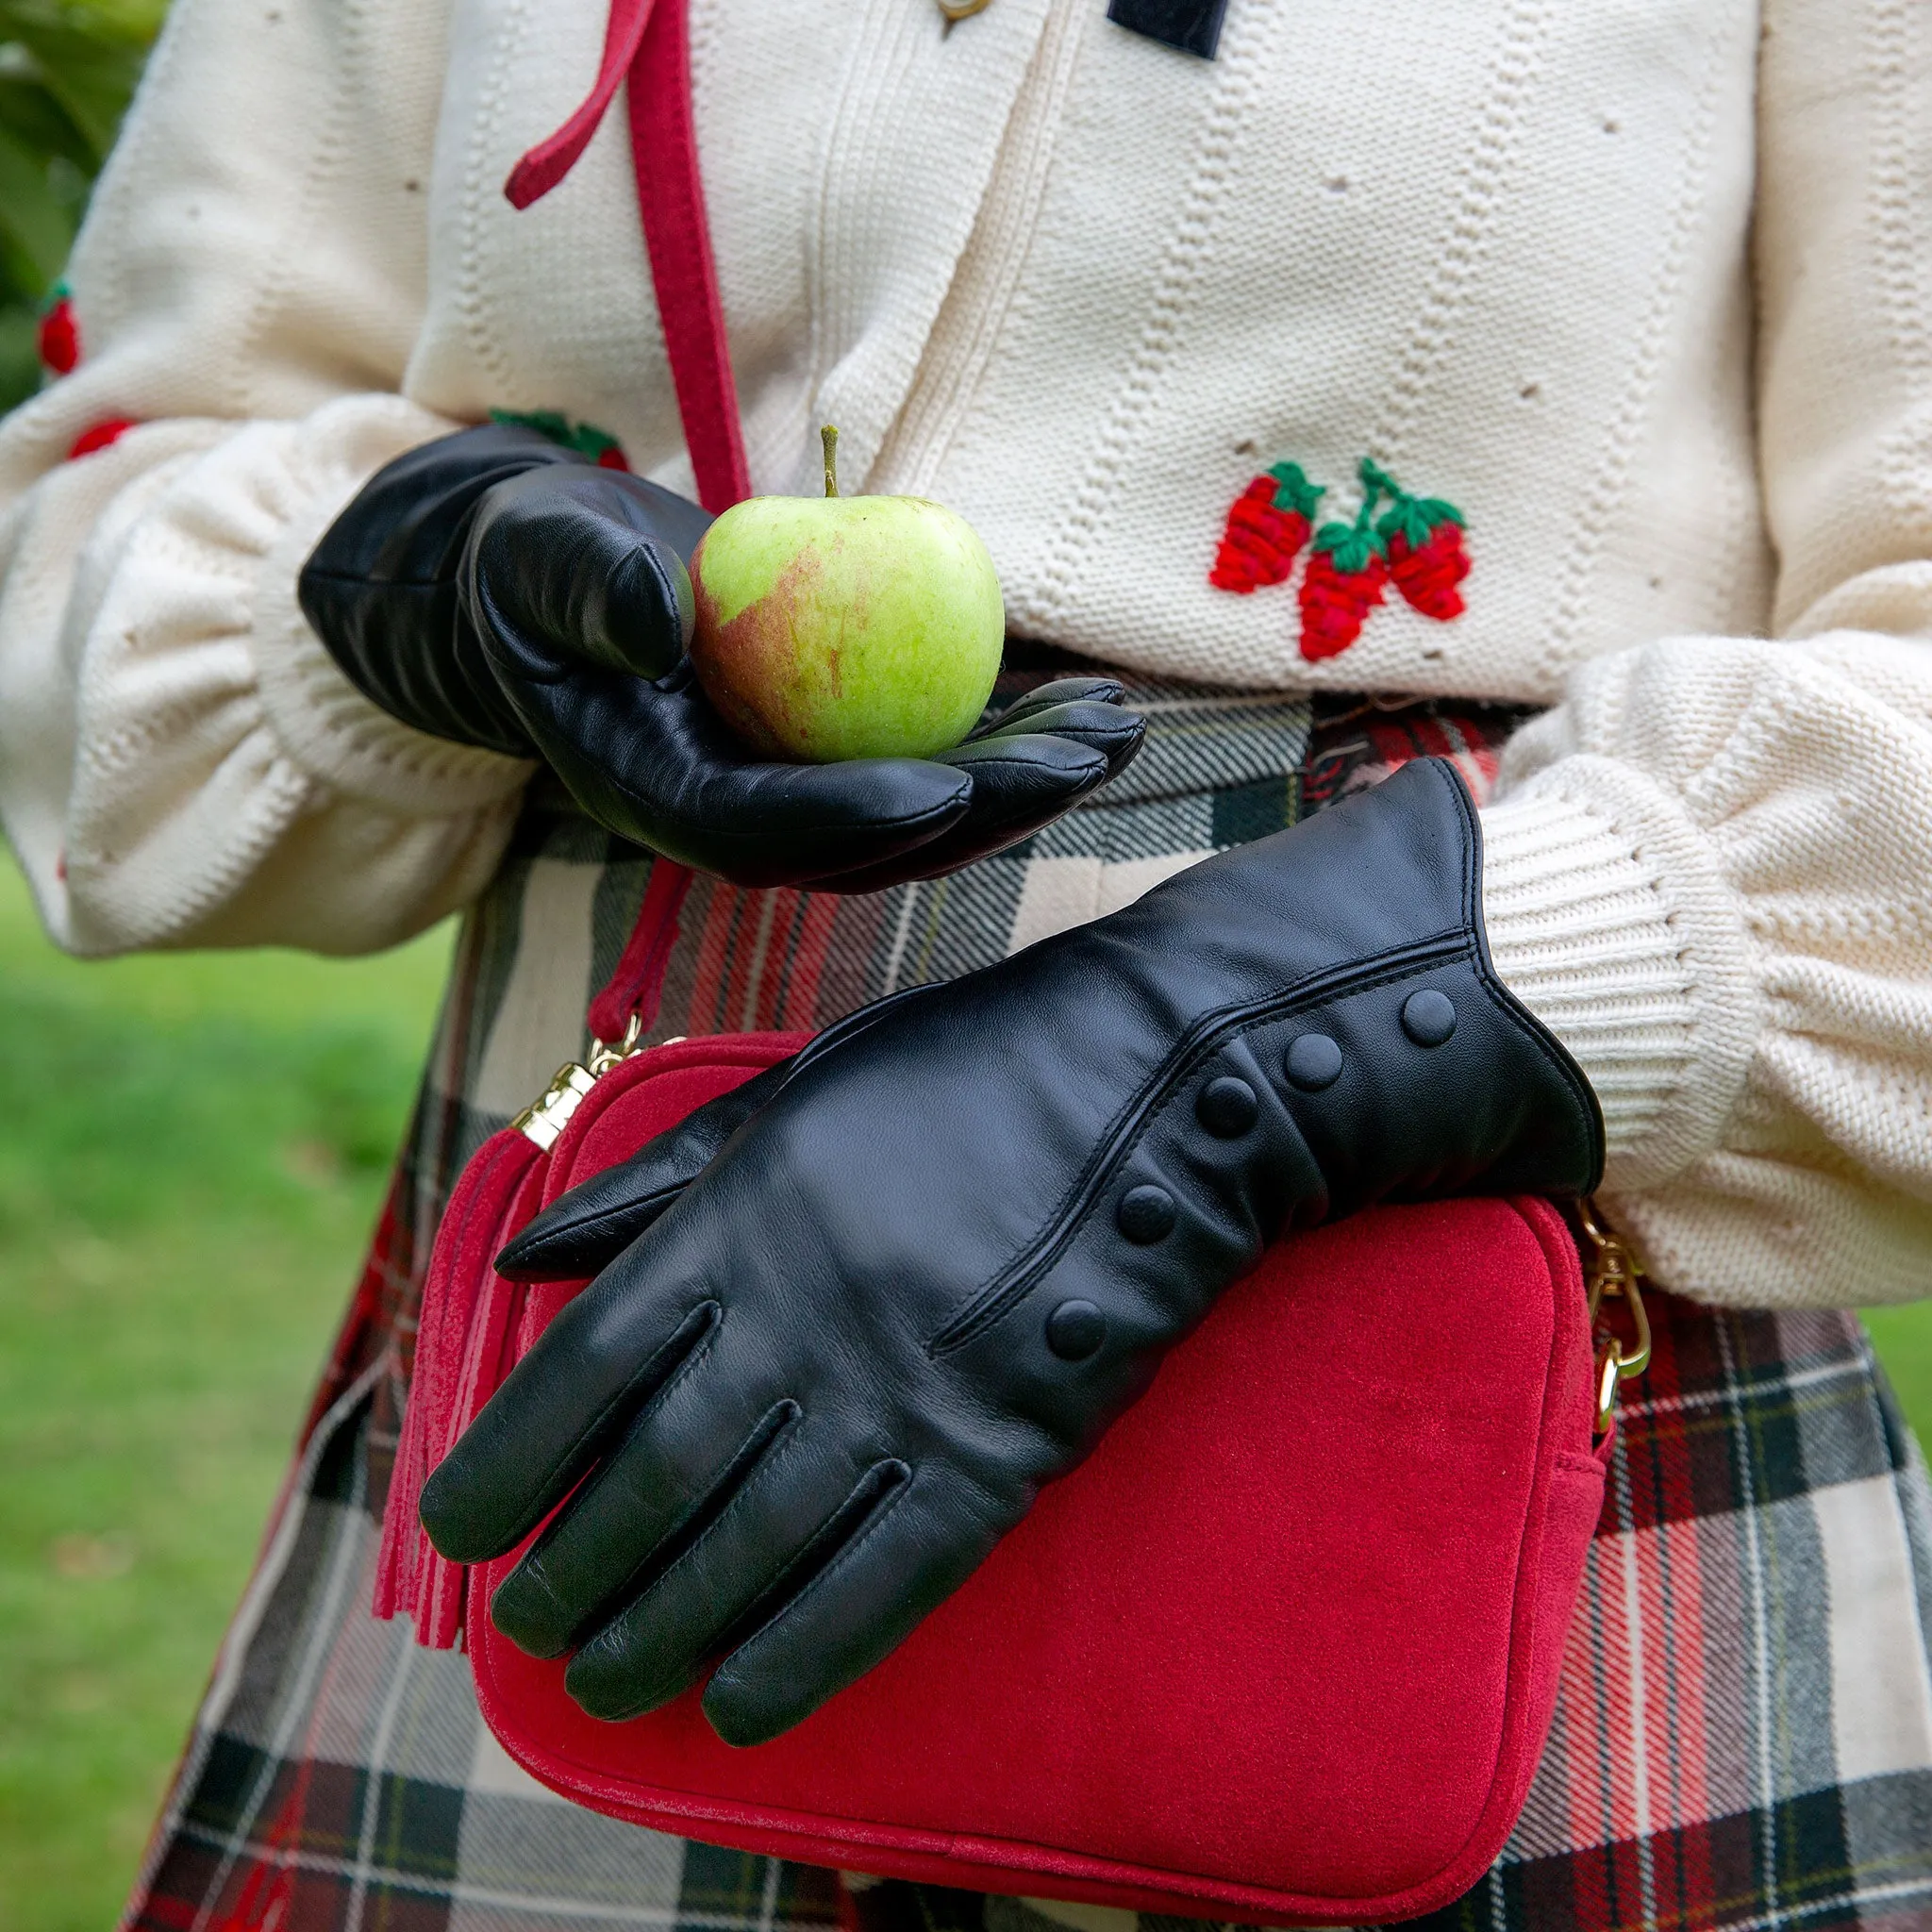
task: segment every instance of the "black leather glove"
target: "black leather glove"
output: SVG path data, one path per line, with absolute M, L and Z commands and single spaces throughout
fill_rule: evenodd
M 808 885 L 858 892 L 948 872 L 1025 838 L 1120 770 L 1140 747 L 1142 721 L 1117 705 L 1122 687 L 1108 678 L 1066 678 L 1035 692 L 940 757 L 791 765 L 762 759 L 733 736 L 704 698 L 685 657 L 694 612 L 687 564 L 710 518 L 694 505 L 637 476 L 591 465 L 531 430 L 489 425 L 422 446 L 379 472 L 334 523 L 300 573 L 303 612 L 351 681 L 390 714 L 431 735 L 549 762 L 588 814 L 622 836 L 742 886 Z
M 883 1002 L 555 1205 L 508 1245 L 498 1266 L 529 1278 L 604 1271 L 557 1319 L 427 1482 L 421 1515 L 436 1548 L 459 1562 L 501 1555 L 591 1474 L 493 1598 L 497 1627 L 537 1656 L 577 1648 L 566 1685 L 591 1715 L 621 1720 L 670 1699 L 724 1652 L 703 1702 L 722 1737 L 744 1744 L 780 1733 L 881 1658 L 978 1565 L 1047 1481 L 1077 1464 L 1211 1305 L 1279 1233 L 1391 1196 L 1592 1189 L 1602 1162 L 1601 1116 L 1581 1071 L 1492 974 L 1479 923 L 1479 822 L 1450 765 L 1427 759 L 1293 828 L 1192 867 L 1118 913 L 1037 944 L 996 966 Z

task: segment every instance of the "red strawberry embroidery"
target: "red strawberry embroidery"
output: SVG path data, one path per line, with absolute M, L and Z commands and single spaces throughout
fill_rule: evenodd
M 63 376 L 71 373 L 80 360 L 81 347 L 78 323 L 64 285 L 57 285 L 52 304 L 42 314 L 38 326 L 37 350 L 42 365 L 56 376 Z
M 1412 608 L 1437 622 L 1458 618 L 1466 608 L 1459 587 L 1471 573 L 1463 513 L 1451 502 L 1410 494 L 1373 459 L 1363 458 L 1358 468 L 1364 497 L 1353 522 L 1334 521 L 1310 533 L 1324 491 L 1294 463 L 1280 463 L 1254 478 L 1228 510 L 1209 582 L 1238 595 L 1288 581 L 1304 548 L 1309 554 L 1299 586 L 1301 655 L 1310 662 L 1335 657 L 1358 641 L 1370 612 L 1383 602 L 1391 580 Z
M 1391 579 L 1407 601 L 1422 614 L 1445 623 L 1462 615 L 1467 606 L 1457 587 L 1468 575 L 1472 565 L 1463 546 L 1463 529 L 1458 524 L 1443 523 L 1419 546 L 1411 548 L 1409 539 L 1399 530 L 1388 538 Z
M 1259 588 L 1287 581 L 1297 556 L 1308 541 L 1314 516 L 1324 491 L 1309 482 L 1298 464 L 1283 462 L 1256 477 L 1230 508 L 1208 582 L 1214 587 L 1239 594 L 1249 594 Z
M 1462 616 L 1466 606 L 1458 588 L 1473 568 L 1465 545 L 1465 520 L 1459 508 L 1444 500 L 1413 496 L 1402 491 L 1390 475 L 1365 458 L 1360 473 L 1365 486 L 1387 492 L 1391 505 L 1375 527 L 1387 546 L 1390 576 L 1407 602 L 1419 612 L 1441 623 Z
M 1304 658 L 1314 661 L 1339 656 L 1357 640 L 1370 611 L 1382 602 L 1389 571 L 1382 540 L 1369 523 L 1376 498 L 1373 491 L 1353 524 L 1331 522 L 1317 531 L 1299 593 L 1302 621 L 1299 648 Z
M 630 467 L 619 441 L 594 425 L 575 423 L 558 411 L 545 410 L 521 412 L 492 408 L 490 413 L 492 423 L 533 429 L 561 446 L 573 450 L 602 468 L 628 472 Z

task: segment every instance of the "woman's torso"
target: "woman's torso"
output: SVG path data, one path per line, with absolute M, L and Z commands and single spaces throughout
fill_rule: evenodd
M 1270 688 L 1407 691 L 1549 701 L 1577 659 L 1660 634 L 1761 630 L 1770 595 L 1753 453 L 1747 259 L 1758 9 L 1747 0 L 1472 0 L 1468 6 L 1233 0 L 1214 61 L 1179 53 L 1110 24 L 1099 0 L 1001 0 L 947 32 L 933 0 L 695 0 L 691 29 L 700 146 L 753 471 L 760 490 L 811 489 L 821 421 L 839 424 L 847 486 L 934 495 L 962 510 L 990 541 L 1017 630 L 1136 669 Z M 549 409 L 616 436 L 634 466 L 690 487 L 640 237 L 626 130 L 615 110 L 569 180 L 521 214 L 500 192 L 517 156 L 563 122 L 589 86 L 603 41 L 606 0 L 455 0 L 430 179 L 427 311 L 405 380 L 413 398 L 456 417 Z M 1237 596 L 1207 582 L 1225 510 L 1260 469 L 1291 459 L 1326 489 L 1322 516 L 1354 516 L 1365 455 L 1415 494 L 1452 502 L 1467 522 L 1466 614 L 1442 622 L 1391 592 L 1346 651 L 1314 663 L 1301 655 L 1295 582 Z

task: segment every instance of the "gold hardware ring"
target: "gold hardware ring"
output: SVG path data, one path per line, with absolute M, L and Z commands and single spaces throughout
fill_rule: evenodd
M 1597 1355 L 1596 1433 L 1603 1436 L 1612 1425 L 1618 1386 L 1645 1373 L 1652 1357 L 1652 1334 L 1639 1282 L 1644 1272 L 1631 1245 L 1601 1221 L 1594 1200 L 1585 1200 L 1578 1210 L 1582 1230 L 1594 1251 L 1588 1281 L 1589 1318 L 1594 1329 L 1605 1298 L 1621 1298 L 1629 1306 L 1636 1332 L 1636 1347 L 1626 1351 L 1621 1340 L 1606 1335 Z

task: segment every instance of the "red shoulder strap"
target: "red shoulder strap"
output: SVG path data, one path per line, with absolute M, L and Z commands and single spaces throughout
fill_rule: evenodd
M 634 175 L 670 366 L 702 505 L 715 516 L 752 494 L 702 186 L 692 109 L 687 0 L 656 0 L 627 81 Z
M 599 74 L 590 94 L 561 128 L 521 158 L 506 182 L 505 194 L 521 210 L 560 183 L 582 155 L 625 79 L 640 211 L 668 357 L 700 501 L 714 516 L 752 493 L 705 205 L 692 111 L 687 0 L 611 0 Z M 639 919 L 614 975 L 592 1001 L 589 1024 L 595 1038 L 615 1041 L 634 1016 L 645 1026 L 654 1019 L 691 873 L 661 858 L 655 864 Z

